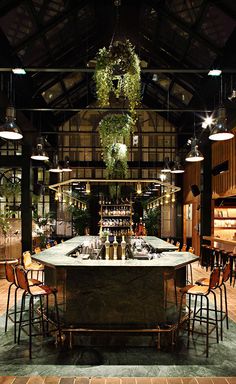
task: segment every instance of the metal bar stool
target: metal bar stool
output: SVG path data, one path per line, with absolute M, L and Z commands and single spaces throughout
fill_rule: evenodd
M 216 295 L 214 289 L 219 286 L 220 270 L 218 267 L 212 270 L 210 277 L 208 286 L 188 285 L 180 289 L 181 294 L 180 307 L 179 313 L 178 328 L 178 333 L 181 322 L 183 298 L 185 294 L 189 298 L 188 313 L 188 340 L 187 344 L 189 348 L 190 333 L 196 332 L 194 329 L 195 322 L 198 321 L 201 323 L 206 323 L 206 332 L 197 332 L 205 335 L 206 335 L 206 357 L 208 357 L 209 351 L 209 336 L 216 328 L 216 338 L 218 343 L 219 341 L 218 329 L 217 308 Z M 214 307 L 215 319 L 210 318 L 209 313 L 210 313 L 209 300 L 208 296 L 211 292 L 214 297 Z M 206 300 L 207 307 L 206 308 L 206 317 L 202 316 L 203 308 L 201 299 L 201 305 L 197 312 L 197 300 L 199 296 L 202 300 L 203 296 Z M 195 298 L 194 309 L 195 310 L 191 311 L 191 300 L 192 296 Z M 213 325 L 213 329 L 209 330 L 209 325 Z M 191 331 L 190 324 L 192 319 L 192 329 Z M 190 317 L 192 312 L 192 318 Z
M 228 316 L 227 295 L 226 287 L 225 283 L 230 279 L 231 267 L 230 263 L 227 263 L 224 267 L 222 271 L 222 273 L 220 277 L 218 286 L 215 287 L 218 288 L 220 292 L 220 311 L 220 315 L 221 331 L 220 329 L 221 336 L 221 340 L 223 340 L 223 323 L 224 319 L 226 319 L 226 323 L 227 329 L 229 329 Z M 198 280 L 197 280 L 195 284 L 204 286 L 208 286 L 209 284 L 209 278 L 202 278 Z M 223 286 L 224 294 L 224 307 L 226 308 L 223 308 L 223 301 L 222 288 Z
M 8 324 L 8 319 L 10 319 L 14 324 L 14 343 L 16 343 L 16 326 L 18 322 L 17 319 L 17 314 L 21 312 L 17 310 L 17 295 L 19 287 L 15 274 L 15 267 L 16 266 L 11 263 L 6 263 L 5 266 L 6 279 L 10 284 L 8 288 L 7 303 L 5 322 L 5 332 L 7 332 Z M 14 297 L 14 310 L 10 312 L 9 310 L 11 291 L 12 288 L 15 288 Z M 29 279 L 29 286 L 42 284 L 43 283 L 38 280 L 34 279 Z M 12 315 L 14 315 L 13 319 Z
M 29 326 L 29 330 L 28 334 L 29 338 L 29 354 L 30 360 L 32 357 L 32 336 L 42 335 L 44 336 L 49 333 L 49 329 L 48 327 L 49 323 L 48 312 L 48 296 L 53 294 L 54 298 L 56 319 L 55 320 L 55 328 L 50 330 L 50 332 L 55 331 L 58 331 L 59 342 L 61 342 L 61 332 L 59 318 L 59 314 L 57 300 L 57 290 L 46 285 L 36 286 L 30 286 L 29 281 L 27 277 L 27 273 L 21 265 L 16 268 L 16 275 L 19 286 L 24 290 L 23 297 L 22 295 L 21 310 L 19 324 L 18 343 L 20 343 L 21 330 L 24 330 L 24 326 Z M 26 293 L 29 297 L 29 312 L 28 322 L 23 321 L 23 310 L 25 303 L 25 299 Z M 34 312 L 34 306 L 36 297 L 40 299 L 40 315 L 37 317 L 35 317 Z M 40 324 L 42 328 L 42 332 L 40 332 L 33 334 L 32 329 L 36 324 Z M 46 318 L 44 315 L 42 300 L 44 298 L 46 298 Z M 47 332 L 45 332 L 45 328 L 44 321 L 46 321 Z

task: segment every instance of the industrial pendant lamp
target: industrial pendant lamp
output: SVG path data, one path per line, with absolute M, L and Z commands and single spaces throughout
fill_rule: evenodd
M 9 106 L 6 111 L 6 115 L 5 119 L 6 119 L 5 123 L 1 126 L 0 127 L 0 137 L 5 139 L 14 140 L 18 140 L 23 138 L 23 136 L 19 127 L 17 126 L 16 121 L 16 111 L 14 107 L 13 106 Z
M 221 75 L 220 88 L 220 105 L 218 109 L 218 114 L 215 125 L 212 129 L 210 134 L 209 137 L 210 140 L 218 141 L 222 141 L 232 139 L 235 135 L 231 132 L 230 132 L 227 126 L 227 122 L 226 111 L 225 107 L 223 105 L 223 79 Z
M 31 159 L 40 161 L 44 161 L 49 160 L 49 157 L 47 153 L 44 149 L 44 141 L 43 137 L 39 137 L 37 140 L 37 144 L 35 150 L 34 148 L 33 152 L 31 156 Z
M 184 173 L 185 172 L 184 169 L 181 164 L 179 160 L 176 160 L 175 159 L 174 164 L 171 170 L 171 173 L 176 174 Z
M 69 157 L 67 156 L 66 155 L 64 165 L 62 169 L 62 172 L 71 172 L 72 170 L 69 163 Z
M 198 162 L 204 160 L 204 158 L 201 152 L 198 150 L 198 146 L 196 137 L 194 137 L 191 142 L 191 150 L 187 155 L 185 159 L 188 162 Z
M 226 110 L 224 106 L 220 106 L 218 110 L 218 116 L 217 121 L 215 125 L 212 129 L 210 134 L 209 137 L 210 140 L 218 141 L 222 141 L 232 139 L 234 136 L 234 134 L 228 129 L 227 125 Z
M 163 169 L 162 167 L 161 172 L 166 173 L 170 173 L 171 171 L 169 163 L 169 159 L 167 156 L 164 160 Z
M 56 155 L 54 155 L 54 160 L 52 165 L 49 170 L 49 172 L 56 173 L 61 173 L 63 172 L 61 167 L 58 162 L 58 156 Z

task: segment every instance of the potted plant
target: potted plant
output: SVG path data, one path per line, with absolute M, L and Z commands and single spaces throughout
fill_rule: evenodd
M 99 126 L 99 130 L 100 138 L 101 142 L 103 159 L 106 165 L 107 171 L 107 177 L 115 179 L 121 178 L 125 178 L 127 175 L 127 170 L 128 168 L 127 163 L 128 157 L 127 148 L 130 143 L 130 136 L 132 128 L 133 123 L 133 119 L 127 114 L 108 114 L 100 121 Z
M 98 51 L 97 58 L 94 79 L 95 77 L 97 96 L 99 105 L 102 107 L 109 105 L 109 99 L 110 93 L 114 93 L 117 98 L 123 96 L 127 98 L 129 103 L 131 115 L 135 117 L 134 109 L 140 104 L 140 61 L 134 49 L 129 40 L 123 41 L 115 41 L 108 49 L 104 47 Z

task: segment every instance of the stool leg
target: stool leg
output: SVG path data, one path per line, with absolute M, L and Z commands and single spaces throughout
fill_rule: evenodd
M 17 286 L 15 290 L 14 300 L 15 304 L 14 307 L 14 343 L 16 343 L 17 335 L 16 329 L 17 315 L 17 296 L 18 288 Z
M 192 285 L 193 283 L 193 274 L 192 265 L 190 264 L 189 263 L 190 269 L 191 283 Z
M 39 297 L 40 301 L 40 309 L 41 315 L 42 329 L 43 337 L 45 337 L 45 328 L 44 324 L 43 309 L 42 296 Z
M 49 332 L 49 324 L 48 317 L 49 319 L 48 306 L 48 294 L 46 297 L 46 315 L 47 319 L 46 326 L 47 335 Z
M 206 296 L 207 306 L 207 322 L 206 326 L 207 324 L 206 337 L 206 357 L 208 357 L 209 345 L 209 299 L 206 295 L 205 298 Z
M 201 295 L 200 311 L 200 324 L 202 324 L 202 314 L 203 300 L 203 296 Z
M 7 332 L 8 319 L 9 315 L 8 316 L 9 311 L 9 307 L 10 299 L 11 288 L 14 284 L 15 283 L 11 283 L 8 288 L 7 304 L 6 312 L 5 325 L 5 332 Z
M 60 324 L 59 313 L 57 300 L 57 296 L 55 292 L 52 294 L 54 294 L 55 306 L 56 312 L 57 324 L 58 330 L 59 340 L 60 345 L 61 343 L 61 329 Z
M 174 283 L 175 297 L 175 301 L 176 307 L 178 307 L 177 292 L 176 277 L 175 275 L 174 278 Z
M 225 284 L 223 284 L 224 290 L 225 301 L 225 305 L 226 321 L 227 329 L 229 329 L 228 316 L 228 312 L 227 297 L 227 292 Z
M 18 338 L 18 345 L 20 342 L 20 337 L 22 324 L 23 310 L 24 312 L 25 300 L 26 293 L 25 290 L 22 296 L 21 305 L 20 316 L 19 323 Z
M 217 305 L 216 296 L 215 292 L 212 291 L 214 298 L 214 307 L 215 313 L 216 329 L 216 335 L 217 343 L 219 343 L 219 339 L 218 326 L 217 310 Z
M 188 316 L 188 336 L 187 347 L 189 348 L 190 331 L 190 325 L 191 309 L 191 294 L 189 294 L 189 309 L 188 313 L 189 311 Z
M 179 332 L 181 320 L 182 306 L 184 293 L 182 294 L 181 295 L 180 302 L 179 315 L 178 320 L 177 333 L 177 337 L 179 336 Z
M 223 304 L 222 291 L 221 287 L 218 287 L 220 292 L 220 322 L 221 326 L 220 327 L 221 341 L 223 341 Z
M 197 303 L 197 299 L 198 295 L 196 295 L 195 298 L 194 309 L 193 316 L 192 331 L 193 333 L 194 331 L 195 319 L 196 313 Z
M 33 311 L 33 297 L 31 294 L 29 304 L 29 358 L 32 359 L 32 327 Z

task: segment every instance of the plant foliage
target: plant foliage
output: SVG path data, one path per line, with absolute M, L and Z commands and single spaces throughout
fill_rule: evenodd
M 98 102 L 101 107 L 109 106 L 109 99 L 110 93 L 114 93 L 117 98 L 123 96 L 127 98 L 129 103 L 131 114 L 134 118 L 134 109 L 139 105 L 141 92 L 140 91 L 141 86 L 140 75 L 140 62 L 138 57 L 134 50 L 134 48 L 128 40 L 123 41 L 115 41 L 108 49 L 104 47 L 100 49 L 97 55 L 97 60 L 94 78 L 95 78 Z
M 68 208 L 72 216 L 72 222 L 74 230 L 78 235 L 84 235 L 86 226 L 87 227 L 89 227 L 90 223 L 90 215 L 87 209 L 85 210 L 79 209 L 79 208 L 72 205 Z
M 149 235 L 157 236 L 158 230 L 160 226 L 161 220 L 161 212 L 159 208 L 149 209 L 144 219 L 144 221 L 146 228 L 148 236 Z
M 130 139 L 131 129 L 133 122 L 132 118 L 126 114 L 108 114 L 100 121 L 99 126 L 99 131 L 102 149 L 103 149 L 103 159 L 106 165 L 107 171 L 107 177 L 115 179 L 119 178 L 123 178 L 127 176 L 127 170 L 128 168 L 127 163 L 128 157 L 127 148 L 130 143 Z
M 11 219 L 13 217 L 14 211 L 13 211 L 6 209 L 5 210 L 0 212 L 0 229 L 5 239 L 6 239 L 7 235 L 8 235 L 11 228 L 10 218 Z

